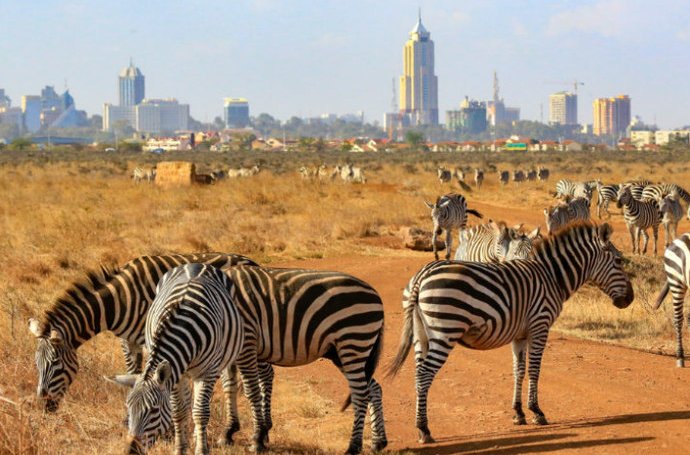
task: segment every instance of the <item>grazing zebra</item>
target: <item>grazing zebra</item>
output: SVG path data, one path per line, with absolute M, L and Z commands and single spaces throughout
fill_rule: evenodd
M 683 217 L 683 210 L 677 197 L 677 193 L 671 193 L 659 201 L 659 210 L 662 216 L 661 223 L 664 227 L 665 233 L 665 247 L 668 247 L 671 241 L 677 237 L 677 227 L 678 223 Z
M 686 233 L 673 241 L 666 249 L 664 255 L 664 267 L 666 274 L 666 281 L 656 301 L 654 308 L 656 310 L 661 306 L 669 291 L 671 291 L 674 311 L 674 324 L 676 335 L 677 350 L 676 355 L 677 359 L 676 363 L 677 367 L 684 367 L 684 354 L 682 336 L 684 313 L 683 308 L 685 295 L 687 290 L 690 285 L 690 234 Z
M 258 451 L 265 450 L 265 441 L 271 428 L 270 393 L 272 386 L 273 370 L 271 365 L 296 366 L 308 364 L 322 358 L 330 359 L 346 377 L 350 390 L 350 396 L 345 405 L 352 403 L 355 415 L 352 433 L 347 453 L 358 453 L 362 446 L 362 435 L 367 404 L 370 411 L 373 451 L 382 450 L 387 444 L 383 415 L 381 388 L 373 377 L 382 347 L 383 325 L 383 304 L 378 294 L 370 285 L 352 276 L 337 272 L 243 266 L 229 269 L 227 273 L 234 285 L 230 294 L 245 320 L 244 347 L 236 362 L 242 377 L 245 392 L 251 402 L 254 425 L 254 448 Z M 229 407 L 231 421 L 226 429 L 226 441 L 230 443 L 233 435 L 240 427 L 235 405 Z M 235 386 L 232 397 L 238 392 Z
M 515 184 L 518 185 L 522 182 L 524 182 L 526 178 L 525 173 L 521 170 L 514 170 L 513 173 L 512 178 Z
M 657 247 L 658 229 L 661 218 L 657 202 L 653 200 L 649 201 L 640 201 L 634 198 L 629 185 L 624 185 L 618 192 L 618 200 L 617 204 L 618 208 L 623 208 L 624 219 L 630 233 L 633 253 L 640 254 L 639 241 L 641 234 L 644 240 L 644 245 L 642 254 L 646 254 L 649 237 L 646 230 L 651 227 L 653 232 L 654 240 L 654 255 L 657 255 Z
M 528 181 L 532 182 L 537 180 L 537 171 L 533 169 L 528 171 L 526 177 L 527 181 Z
M 673 193 L 676 193 L 678 197 L 684 201 L 690 208 L 690 194 L 685 189 L 678 185 L 674 184 L 647 184 L 643 189 L 640 199 L 643 200 L 649 200 L 651 199 L 659 201 L 666 196 Z
M 200 185 L 208 185 L 215 184 L 215 178 L 213 174 L 212 173 L 210 174 L 194 174 L 193 177 L 193 182 Z
M 597 207 L 597 215 L 599 219 L 602 219 L 601 212 L 602 208 L 610 219 L 611 215 L 608 209 L 610 202 L 617 202 L 617 195 L 621 185 L 616 184 L 604 185 L 597 181 L 597 192 L 598 196 Z
M 176 453 L 185 453 L 188 443 L 187 426 L 190 407 L 192 411 L 196 444 L 195 455 L 208 454 L 207 427 L 210 415 L 210 403 L 215 383 L 229 364 L 235 361 L 242 348 L 244 336 L 244 322 L 228 291 L 233 287 L 229 277 L 221 270 L 209 265 L 194 263 L 180 266 L 168 271 L 157 284 L 156 295 L 146 319 L 146 348 L 150 354 L 142 374 L 117 376 L 106 379 L 132 388 L 127 400 L 129 419 L 130 453 L 140 453 L 154 443 L 156 437 L 166 432 L 172 419 L 174 423 Z M 190 379 L 194 383 L 193 402 L 189 385 Z
M 443 168 L 437 168 L 437 178 L 439 179 L 439 183 L 441 184 L 445 183 L 450 182 L 451 178 L 451 174 L 450 170 Z
M 537 176 L 539 181 L 548 181 L 550 174 L 550 173 L 549 169 L 545 168 L 544 168 L 540 166 L 537 170 Z
M 128 262 L 120 268 L 110 269 L 104 268 L 99 272 L 89 272 L 85 281 L 73 283 L 45 314 L 42 322 L 31 318 L 28 326 L 37 339 L 36 362 L 38 373 L 37 394 L 47 411 L 54 412 L 78 372 L 77 349 L 99 333 L 109 331 L 120 338 L 128 373 L 135 374 L 141 372 L 142 350 L 146 315 L 155 295 L 156 286 L 159 280 L 168 270 L 186 263 L 199 262 L 225 268 L 241 264 L 256 264 L 245 256 L 218 253 L 180 255 L 142 256 Z
M 432 238 L 433 252 L 437 261 L 439 258 L 436 243 L 438 235 L 444 230 L 446 231 L 446 259 L 450 258 L 452 244 L 453 230 L 458 229 L 464 229 L 467 222 L 467 213 L 471 214 L 479 218 L 484 216 L 477 211 L 472 209 L 467 209 L 466 199 L 462 195 L 455 193 L 449 193 L 443 196 L 439 197 L 433 205 L 425 200 L 425 204 L 431 209 L 431 215 L 433 223 L 433 233 Z
M 534 424 L 547 425 L 547 420 L 538 403 L 538 382 L 542 357 L 550 328 L 562 310 L 564 302 L 585 283 L 592 282 L 607 294 L 617 308 L 626 308 L 634 300 L 633 288 L 622 267 L 621 255 L 611 242 L 612 229 L 607 223 L 600 226 L 583 223 L 565 229 L 540 243 L 535 249 L 533 259 L 491 263 L 436 261 L 426 265 L 410 281 L 403 294 L 404 320 L 399 348 L 388 374 L 393 375 L 399 372 L 410 350 L 414 345 L 417 401 L 416 424 L 422 443 L 433 442 L 427 420 L 427 395 L 433 380 L 455 345 L 482 350 L 494 349 L 512 343 L 513 350 L 514 392 L 513 398 L 514 424 L 526 424 L 522 406 L 522 385 L 526 368 L 526 352 L 529 357 L 528 375 L 529 379 L 528 407 L 534 414 Z
M 480 190 L 484 179 L 484 171 L 483 169 L 475 168 L 474 177 L 475 185 L 478 190 Z
M 583 197 L 591 201 L 594 189 L 596 188 L 599 181 L 595 180 L 584 182 L 575 182 L 565 179 L 560 179 L 556 185 L 556 197 L 560 197 L 567 198 L 568 196 L 573 197 Z
M 500 185 L 507 185 L 509 181 L 510 177 L 510 175 L 509 171 L 499 171 L 498 176 Z
M 155 180 L 156 172 L 156 168 L 146 168 L 136 167 L 133 172 L 132 176 L 134 183 L 140 183 L 145 180 L 146 182 L 151 183 Z
M 504 222 L 491 222 L 460 231 L 459 245 L 454 257 L 455 260 L 478 262 L 502 262 L 506 260 L 525 259 L 531 254 L 533 241 L 539 237 L 539 226 L 529 234 L 520 233 L 521 224 L 510 228 Z
M 564 227 L 574 221 L 589 221 L 590 217 L 590 211 L 589 202 L 586 198 L 578 197 L 568 201 L 567 203 L 559 205 L 553 208 L 544 209 L 545 219 L 548 234 L 552 233 Z

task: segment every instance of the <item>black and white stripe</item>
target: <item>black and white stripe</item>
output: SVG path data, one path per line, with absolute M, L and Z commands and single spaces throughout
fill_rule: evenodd
M 148 168 L 136 167 L 133 171 L 132 178 L 135 183 L 139 183 L 143 181 L 150 183 L 154 181 L 156 176 L 156 168 Z
M 589 221 L 590 217 L 590 213 L 589 200 L 583 197 L 577 197 L 565 203 L 550 208 L 544 209 L 545 220 L 548 234 L 552 233 L 575 221 Z
M 149 310 L 146 322 L 146 347 L 150 354 L 142 375 L 115 376 L 109 380 L 132 388 L 127 400 L 129 419 L 130 453 L 139 453 L 151 445 L 157 437 L 167 431 L 171 418 L 174 424 L 176 453 L 185 453 L 188 446 L 187 428 L 190 407 L 194 423 L 195 454 L 208 454 L 207 427 L 210 415 L 210 401 L 215 383 L 229 364 L 235 361 L 243 345 L 244 324 L 239 311 L 231 299 L 232 284 L 227 274 L 211 265 L 193 263 L 182 265 L 167 272 L 158 283 L 156 296 Z M 192 404 L 192 392 L 189 386 L 190 380 L 194 383 Z
M 571 197 L 583 197 L 591 201 L 594 189 L 596 188 L 599 181 L 595 180 L 583 182 L 576 182 L 566 179 L 560 179 L 556 185 L 556 197 L 566 198 Z
M 431 209 L 431 215 L 433 223 L 433 232 L 432 237 L 433 251 L 436 259 L 439 259 L 436 243 L 437 238 L 444 229 L 446 232 L 446 259 L 450 258 L 452 246 L 453 230 L 460 229 L 464 229 L 467 223 L 467 217 L 468 213 L 480 218 L 483 216 L 477 211 L 472 209 L 468 209 L 466 199 L 462 195 L 455 193 L 449 193 L 443 196 L 439 197 L 433 205 L 425 200 L 425 204 Z
M 644 187 L 641 197 L 642 200 L 654 200 L 659 201 L 668 195 L 675 194 L 686 203 L 690 208 L 690 194 L 685 189 L 678 185 L 673 183 L 667 184 L 649 184 Z
M 624 219 L 630 233 L 633 253 L 640 253 L 639 240 L 642 235 L 644 243 L 642 254 L 646 254 L 649 237 L 647 233 L 647 229 L 652 228 L 654 239 L 654 255 L 657 255 L 657 247 L 658 229 L 661 219 L 658 203 L 654 200 L 644 201 L 640 201 L 634 198 L 632 194 L 630 185 L 623 185 L 618 193 L 618 199 L 617 206 L 623 209 Z
M 542 357 L 550 328 L 560 313 L 564 302 L 585 283 L 592 282 L 606 293 L 618 308 L 626 308 L 634 298 L 632 286 L 622 267 L 621 255 L 610 242 L 612 230 L 607 224 L 600 226 L 584 223 L 572 227 L 544 240 L 535 250 L 533 259 L 494 263 L 482 263 L 439 261 L 428 264 L 411 279 L 403 295 L 404 320 L 400 345 L 389 374 L 397 374 L 413 345 L 416 359 L 415 371 L 417 398 L 416 425 L 422 442 L 432 442 L 427 416 L 427 394 L 435 376 L 456 344 L 479 350 L 495 349 L 512 342 L 515 379 L 513 403 L 515 424 L 526 424 L 522 408 L 521 389 L 526 367 L 525 354 L 529 355 L 529 376 L 528 407 L 535 414 L 534 423 L 547 424 L 546 419 L 538 404 L 537 388 Z
M 682 335 L 684 316 L 684 312 L 683 308 L 685 295 L 690 284 L 690 234 L 686 233 L 676 239 L 666 248 L 664 256 L 664 267 L 666 275 L 666 281 L 655 303 L 654 309 L 659 309 L 670 289 L 672 296 L 674 315 L 674 326 L 676 334 L 676 342 L 677 346 L 676 355 L 677 359 L 675 364 L 679 367 L 684 367 L 684 355 Z
M 612 216 L 608 210 L 609 204 L 612 202 L 617 202 L 617 195 L 621 185 L 616 184 L 606 185 L 602 185 L 601 182 L 598 182 L 597 187 L 598 198 L 597 205 L 597 215 L 600 220 L 602 218 L 601 213 L 602 208 L 607 215 L 609 219 Z
M 144 256 L 134 259 L 117 269 L 105 269 L 87 274 L 86 281 L 73 283 L 45 314 L 42 322 L 32 319 L 29 327 L 37 339 L 36 361 L 38 372 L 38 397 L 43 400 L 46 411 L 55 411 L 78 372 L 77 349 L 83 344 L 99 333 L 109 331 L 121 339 L 128 373 L 135 374 L 141 372 L 145 320 L 159 280 L 167 271 L 182 264 L 194 262 L 206 263 L 218 267 L 230 267 L 240 264 L 256 264 L 245 256 L 220 253 L 204 253 L 202 254 Z
M 489 223 L 480 225 L 460 231 L 459 245 L 454 257 L 455 260 L 477 262 L 499 262 L 516 259 L 527 259 L 531 253 L 533 241 L 539 237 L 539 227 L 528 234 L 521 232 L 521 225 L 509 227 L 504 223 L 490 221 Z

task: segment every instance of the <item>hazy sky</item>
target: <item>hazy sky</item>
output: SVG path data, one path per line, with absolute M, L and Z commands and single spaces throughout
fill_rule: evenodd
M 79 108 L 101 115 L 103 102 L 117 103 L 117 74 L 132 58 L 146 77 L 146 97 L 175 97 L 191 106 L 191 116 L 203 121 L 222 115 L 222 97 L 248 97 L 252 116 L 266 111 L 283 120 L 292 115 L 313 116 L 328 112 L 341 114 L 363 110 L 368 121 L 381 120 L 382 113 L 391 110 L 392 80 L 402 71 L 402 47 L 416 21 L 418 6 L 435 45 L 441 119 L 464 98 L 489 99 L 492 93 L 492 70 L 498 71 L 502 95 L 507 105 L 521 107 L 523 119 L 540 120 L 540 104 L 548 121 L 548 94 L 573 87 L 565 82 L 580 79 L 579 122 L 591 122 L 593 98 L 630 94 L 633 114 L 666 129 L 690 124 L 690 11 L 687 1 L 677 0 L 501 0 L 368 0 L 199 0 L 195 1 L 129 0 L 16 1 L 0 0 L 2 35 L 0 42 L 0 83 L 17 106 L 23 94 L 39 94 L 42 86 L 53 85 L 62 92 L 66 80 Z

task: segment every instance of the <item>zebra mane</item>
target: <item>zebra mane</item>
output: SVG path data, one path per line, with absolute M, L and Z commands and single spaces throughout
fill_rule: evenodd
M 535 242 L 534 246 L 535 250 L 535 254 L 543 252 L 549 245 L 560 242 L 564 238 L 572 236 L 575 232 L 586 231 L 592 231 L 590 229 L 600 227 L 597 224 L 590 221 L 575 220 L 560 228 L 547 237 L 545 237 L 539 242 Z
M 62 319 L 60 315 L 62 308 L 73 306 L 75 301 L 81 300 L 83 294 L 93 294 L 104 288 L 111 280 L 121 272 L 120 268 L 116 265 L 101 265 L 98 269 L 87 271 L 86 275 L 83 279 L 76 280 L 70 284 L 63 295 L 56 300 L 46 313 L 42 336 L 49 336 L 53 323 Z

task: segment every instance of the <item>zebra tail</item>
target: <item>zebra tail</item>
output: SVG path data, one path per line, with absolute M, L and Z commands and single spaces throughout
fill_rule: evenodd
M 670 289 L 668 282 L 666 282 L 662 288 L 661 292 L 657 298 L 655 303 L 653 307 L 653 310 L 658 310 L 662 304 L 668 293 Z
M 475 216 L 481 219 L 483 218 L 483 215 L 479 212 L 473 209 L 467 209 L 466 212 Z
M 384 327 L 382 325 L 369 357 L 365 364 L 364 372 L 367 383 L 371 380 L 379 362 L 381 353 L 382 352 Z M 351 394 L 348 395 L 341 408 L 340 411 L 343 412 L 351 405 Z

